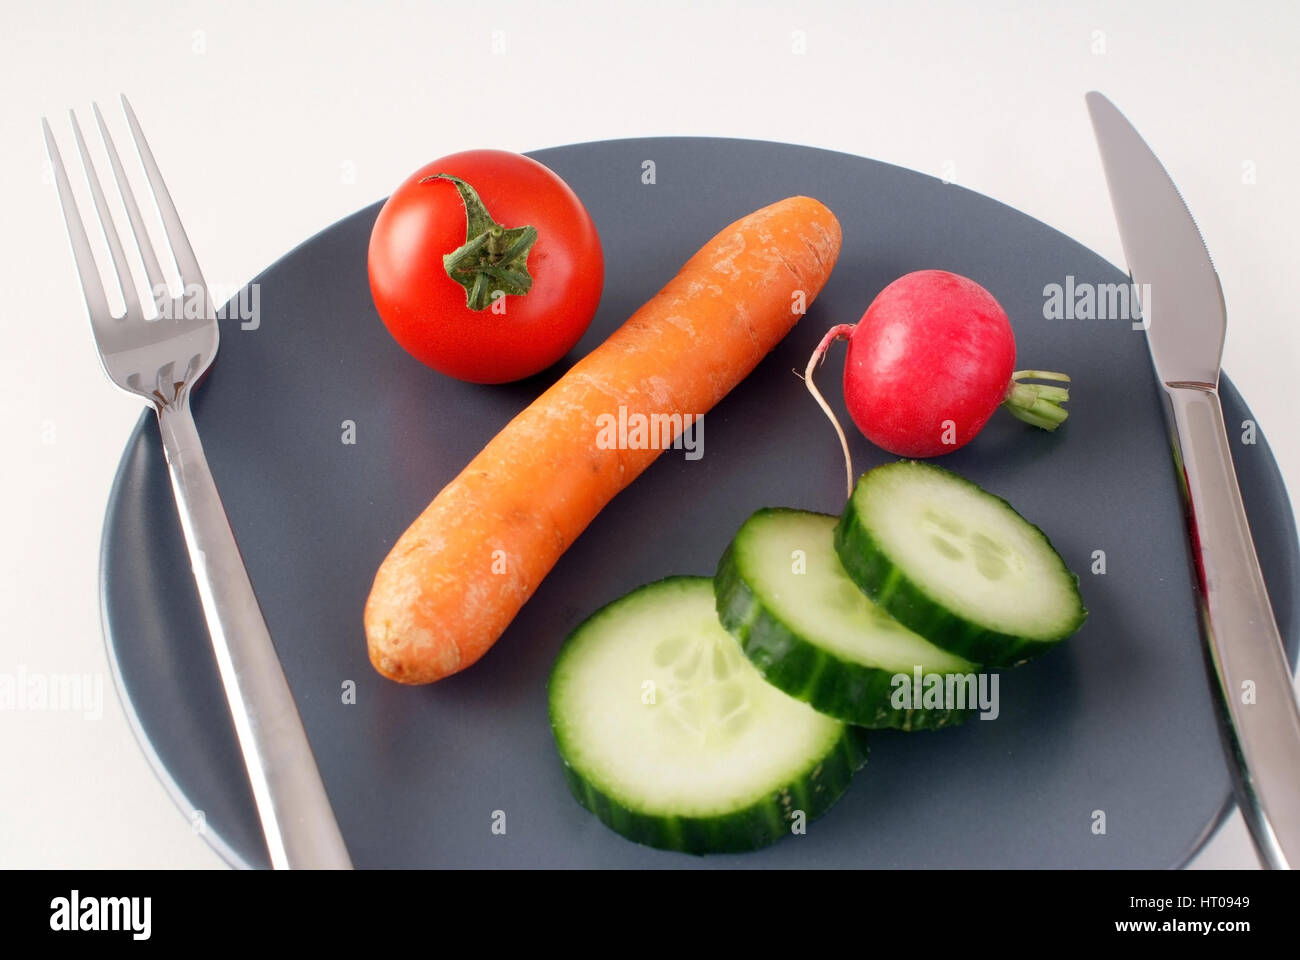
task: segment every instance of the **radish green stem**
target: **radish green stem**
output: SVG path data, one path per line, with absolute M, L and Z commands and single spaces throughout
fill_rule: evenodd
M 1068 417 L 1068 412 L 1060 406 L 1070 398 L 1068 388 L 1040 384 L 1024 383 L 1023 380 L 1034 379 L 1069 383 L 1069 375 L 1048 371 L 1026 370 L 1013 373 L 1003 405 L 1013 415 L 1025 422 L 1052 432 Z
M 831 422 L 839 439 L 845 460 L 847 497 L 851 497 L 853 490 L 853 472 L 850 452 L 845 434 L 829 405 L 814 383 L 813 374 L 814 370 L 823 360 L 831 344 L 837 339 L 850 337 L 855 325 L 841 324 L 830 329 L 824 337 L 810 358 L 805 371 L 805 384 L 815 400 Z

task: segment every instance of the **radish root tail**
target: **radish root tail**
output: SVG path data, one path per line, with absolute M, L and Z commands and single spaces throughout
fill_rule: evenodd
M 808 390 L 832 424 L 839 439 L 845 461 L 846 477 L 846 497 L 851 497 L 853 489 L 853 472 L 851 456 L 846 436 L 836 416 L 815 384 L 813 375 L 816 367 L 820 365 L 832 343 L 841 338 L 848 338 L 854 330 L 854 325 L 842 324 L 834 327 L 829 330 L 811 356 L 805 370 L 804 380 Z

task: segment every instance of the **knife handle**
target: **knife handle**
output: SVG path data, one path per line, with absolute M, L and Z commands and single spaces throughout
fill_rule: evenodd
M 1300 867 L 1300 714 L 1284 649 L 1258 561 L 1238 485 L 1217 389 L 1203 385 L 1169 384 L 1165 386 L 1174 431 L 1175 458 L 1186 503 L 1192 559 L 1199 592 L 1201 622 L 1207 662 L 1217 702 L 1220 727 L 1232 771 L 1237 798 L 1263 864 L 1271 868 Z

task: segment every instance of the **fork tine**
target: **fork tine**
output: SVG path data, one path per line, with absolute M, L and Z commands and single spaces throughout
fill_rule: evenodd
M 89 314 L 93 324 L 98 324 L 110 319 L 110 311 L 103 286 L 61 156 L 47 119 L 42 118 L 42 124 L 47 150 L 53 170 L 64 217 Z
M 75 138 L 82 161 L 87 182 L 90 188 L 103 232 L 108 245 L 125 303 L 127 316 L 139 316 L 140 310 L 134 282 L 110 212 L 107 206 L 97 173 L 88 152 L 75 112 L 69 111 Z
M 145 269 L 151 294 L 160 312 L 169 295 L 161 269 L 113 140 L 108 130 L 98 104 L 91 105 L 113 172 Z
M 155 201 L 171 246 L 171 250 L 187 292 L 196 284 L 202 292 L 207 305 L 209 294 L 196 258 L 183 226 L 138 120 L 124 93 L 120 98 L 137 150 L 151 186 Z

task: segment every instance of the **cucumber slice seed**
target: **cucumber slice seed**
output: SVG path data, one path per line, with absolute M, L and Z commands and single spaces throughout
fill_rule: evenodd
M 1077 580 L 1041 529 L 1018 514 L 1009 503 L 952 472 L 929 463 L 900 461 L 872 469 L 859 479 L 835 529 L 835 548 L 848 574 L 877 603 L 907 627 L 954 654 L 994 666 L 1013 666 L 1040 654 L 1075 633 L 1087 618 Z
M 849 577 L 836 554 L 833 539 L 836 517 L 792 509 L 766 508 L 747 519 L 724 554 L 714 580 L 719 620 L 738 640 L 747 657 L 771 684 L 829 716 L 857 725 L 908 730 L 937 728 L 962 721 L 968 710 L 895 708 L 895 676 L 905 675 L 911 684 L 916 667 L 924 674 L 971 674 L 978 666 L 931 644 L 879 609 Z
M 591 615 L 565 641 L 551 673 L 548 691 L 550 721 L 569 786 L 578 801 L 609 827 L 636 843 L 699 854 L 748 850 L 767 845 L 825 812 L 846 789 L 852 774 L 866 759 L 863 734 L 815 711 L 765 682 L 718 623 L 710 578 L 674 577 L 642 587 Z

